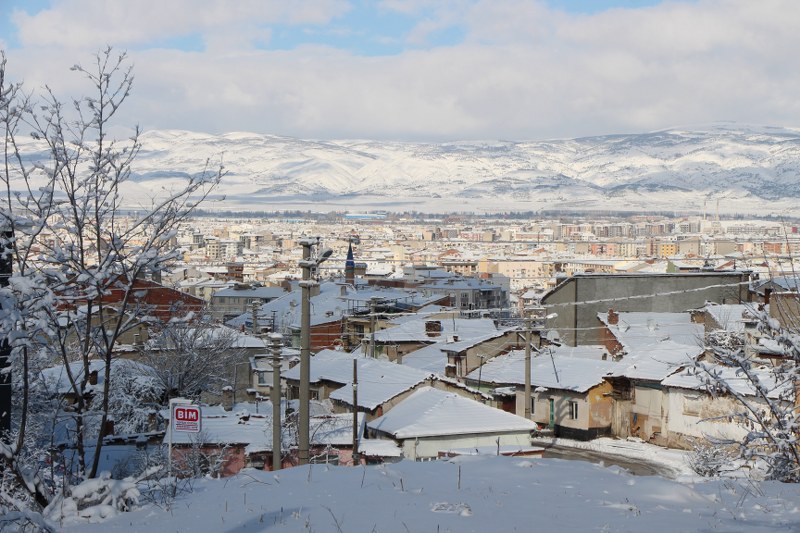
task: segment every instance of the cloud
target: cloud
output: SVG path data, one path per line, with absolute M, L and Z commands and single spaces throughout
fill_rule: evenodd
M 312 25 L 324 34 L 334 25 L 341 34 L 344 13 L 355 7 L 336 1 L 299 2 L 136 2 L 136 9 L 116 7 L 82 16 L 92 1 L 64 0 L 43 14 L 16 15 L 25 47 L 9 51 L 9 67 L 35 86 L 47 81 L 65 93 L 77 90 L 79 80 L 66 68 L 107 43 L 128 48 L 135 63 L 136 85 L 123 118 L 149 128 L 174 128 L 216 132 L 249 130 L 311 138 L 458 139 L 536 139 L 659 129 L 675 125 L 727 120 L 779 125 L 800 125 L 800 57 L 800 36 L 795 27 L 800 17 L 800 2 L 775 0 L 766 2 L 701 0 L 691 3 L 670 2 L 644 9 L 616 9 L 593 14 L 570 14 L 549 9 L 543 3 L 509 0 L 464 2 L 386 1 L 379 7 L 417 18 L 406 35 L 407 50 L 390 55 L 371 56 L 323 45 L 300 45 L 288 50 L 268 49 L 275 31 L 272 23 Z M 145 46 L 146 41 L 198 33 L 205 44 L 202 50 L 188 51 Z M 436 46 L 433 33 L 458 29 L 460 41 Z M 55 28 L 60 16 L 69 28 L 60 34 Z M 352 28 L 352 35 L 363 34 L 362 28 Z M 98 35 L 86 36 L 96 26 Z
M 12 20 L 18 26 L 20 40 L 24 46 L 57 46 L 73 48 L 103 46 L 110 43 L 120 46 L 134 46 L 194 33 L 214 34 L 232 32 L 242 25 L 251 26 L 280 23 L 294 25 L 304 24 L 323 25 L 346 12 L 350 5 L 342 0 L 243 0 L 232 2 L 224 0 L 138 0 L 134 2 L 98 2 L 94 0 L 56 0 L 50 8 L 31 15 L 19 9 L 12 14 Z

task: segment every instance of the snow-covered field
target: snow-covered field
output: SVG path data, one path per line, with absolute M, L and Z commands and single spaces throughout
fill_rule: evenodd
M 621 469 L 579 461 L 478 456 L 422 463 L 406 461 L 390 465 L 358 467 L 312 466 L 294 468 L 275 473 L 247 470 L 235 478 L 197 480 L 191 493 L 181 493 L 169 508 L 148 505 L 98 524 L 74 523 L 60 525 L 65 531 L 220 532 L 290 531 L 343 532 L 460 532 L 555 531 L 800 531 L 800 486 L 775 482 L 752 483 L 746 480 L 715 480 L 685 479 L 679 482 L 656 476 L 634 476 Z

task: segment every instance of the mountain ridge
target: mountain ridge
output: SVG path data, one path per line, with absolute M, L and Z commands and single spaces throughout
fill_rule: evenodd
M 142 149 L 132 168 L 130 195 L 144 194 L 201 171 L 208 161 L 222 160 L 227 171 L 214 202 L 215 209 L 311 209 L 315 210 L 414 209 L 421 211 L 535 211 L 545 209 L 624 211 L 656 211 L 673 210 L 703 212 L 708 208 L 733 213 L 769 214 L 795 212 L 800 194 L 800 129 L 725 123 L 693 128 L 676 128 L 637 134 L 618 134 L 539 141 L 454 141 L 438 143 L 364 140 L 306 140 L 269 134 L 234 132 L 218 135 L 177 130 L 152 130 L 141 135 Z

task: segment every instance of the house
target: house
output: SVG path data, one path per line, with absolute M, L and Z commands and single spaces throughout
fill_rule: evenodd
M 684 367 L 692 365 L 704 352 L 703 342 L 704 326 L 693 321 L 691 313 L 620 312 L 610 311 L 596 315 L 606 347 L 618 362 L 613 374 L 606 379 L 612 383 L 616 413 L 629 413 L 614 419 L 613 435 L 620 437 L 634 436 L 660 444 L 664 444 L 664 430 L 670 417 L 668 401 L 661 384 L 664 379 Z
M 273 377 L 272 354 L 266 352 L 254 355 L 249 358 L 252 382 L 248 392 L 263 397 L 269 397 L 273 386 Z M 287 347 L 281 347 L 281 376 L 299 363 L 300 351 L 296 349 Z
M 669 412 L 672 413 L 664 427 L 664 437 L 667 446 L 690 449 L 698 441 L 706 439 L 725 442 L 741 442 L 750 430 L 733 416 L 743 409 L 743 405 L 734 397 L 714 391 L 714 385 L 709 383 L 706 372 L 691 366 L 662 380 Z M 768 399 L 757 397 L 751 381 L 734 368 L 715 365 L 705 365 L 709 372 L 715 373 L 738 393 L 747 398 L 748 402 L 757 409 L 761 405 L 764 412 L 769 412 L 767 401 L 780 402 L 781 387 L 774 386 L 774 375 L 762 370 L 755 370 L 761 383 L 772 384 Z
M 762 344 L 762 334 L 759 330 L 757 317 L 762 313 L 763 304 L 709 304 L 693 312 L 692 316 L 694 321 L 703 324 L 705 336 L 705 345 L 710 348 L 706 350 L 706 358 L 715 359 L 715 355 L 710 347 L 716 345 L 720 345 L 732 348 L 736 346 L 742 347 L 747 355 L 751 357 L 760 355 L 769 356 L 770 352 L 769 347 Z
M 462 380 L 467 374 L 499 354 L 506 353 L 511 349 L 520 347 L 524 340 L 516 328 L 506 328 L 502 330 L 475 338 L 460 340 L 445 344 L 441 348 L 447 359 L 447 364 L 445 370 L 445 376 Z M 540 343 L 538 330 L 532 339 L 532 344 L 537 347 Z
M 440 453 L 448 450 L 494 446 L 530 447 L 531 432 L 538 427 L 532 422 L 459 395 L 424 386 L 415 392 L 384 415 L 367 423 L 368 433 L 372 438 L 391 439 L 399 444 L 406 459 L 427 460 L 438 458 Z
M 763 280 L 761 280 L 753 285 L 753 291 L 756 295 L 759 301 L 765 303 L 769 303 L 771 293 L 779 292 L 792 292 L 796 293 L 800 292 L 800 277 L 792 275 L 776 276 Z
M 602 341 L 595 326 L 597 313 L 606 313 L 610 307 L 619 312 L 681 312 L 702 307 L 708 301 L 739 304 L 750 301 L 749 285 L 751 274 L 746 271 L 652 274 L 577 274 L 564 280 L 541 299 L 548 313 L 558 315 L 548 321 L 547 325 L 558 330 L 562 341 L 573 346 L 581 344 L 598 344 Z
M 79 298 L 60 305 L 60 310 L 73 310 L 76 316 L 84 320 L 90 317 L 93 327 L 104 326 L 107 331 L 116 331 L 117 324 L 125 324 L 117 335 L 115 350 L 121 345 L 139 345 L 147 340 L 150 326 L 164 324 L 174 319 L 186 319 L 200 314 L 206 303 L 200 299 L 148 280 L 137 277 L 127 289 L 122 287 L 126 282 L 120 277 L 119 285 L 112 283 L 109 288 L 100 298 L 103 304 L 101 308 L 96 300 L 90 308 L 86 301 Z M 77 332 L 74 327 L 66 329 L 68 342 L 74 339 Z M 67 328 L 69 320 L 62 314 L 58 321 L 62 328 Z
M 123 302 L 128 291 L 130 294 L 127 301 L 127 310 L 139 309 L 143 313 L 154 317 L 163 322 L 167 322 L 173 318 L 181 318 L 191 313 L 199 313 L 205 306 L 204 300 L 154 282 L 137 277 L 132 283 L 129 291 L 113 286 L 102 296 L 102 301 L 107 305 L 115 306 Z
M 201 433 L 172 432 L 171 424 L 164 439 L 165 444 L 172 440 L 172 457 L 177 476 L 183 471 L 196 468 L 223 477 L 233 476 L 245 467 L 273 471 L 272 435 L 272 403 L 264 402 L 260 413 L 253 413 L 252 404 L 237 404 L 236 409 L 231 411 L 225 410 L 218 406 L 205 406 L 201 409 Z M 312 402 L 312 415 L 309 420 L 310 462 L 335 465 L 353 465 L 353 418 L 351 414 L 332 414 L 317 402 Z M 386 460 L 393 461 L 401 454 L 395 443 L 371 441 L 363 438 L 364 428 L 364 416 L 360 412 L 356 421 L 359 454 L 362 462 L 376 464 Z M 281 468 L 286 468 L 298 465 L 296 431 L 287 419 L 282 419 L 282 440 Z M 282 414 L 287 412 L 284 404 Z M 170 411 L 165 412 L 167 419 Z
M 584 346 L 575 348 L 559 346 L 549 346 L 531 353 L 531 419 L 541 427 L 553 430 L 555 436 L 583 440 L 587 440 L 612 433 L 614 405 L 611 395 L 612 387 L 605 377 L 613 375 L 619 364 L 609 359 L 603 346 Z M 515 397 L 513 412 L 520 416 L 524 415 L 525 350 L 516 350 L 507 354 L 496 357 L 468 375 L 465 383 L 469 385 L 502 393 L 502 389 L 511 389 Z
M 342 338 L 346 330 L 346 323 L 349 318 L 360 313 L 369 312 L 372 301 L 391 302 L 392 312 L 406 312 L 438 301 L 437 297 L 426 297 L 417 292 L 400 289 L 387 289 L 333 282 L 323 282 L 312 287 L 310 291 L 310 347 L 313 352 L 343 344 Z M 302 290 L 295 289 L 261 306 L 257 312 L 258 324 L 274 324 L 275 330 L 291 337 L 293 346 L 299 348 L 300 344 Z M 250 329 L 253 323 L 253 312 L 248 312 L 226 322 L 231 327 Z
M 364 346 L 372 340 L 372 333 L 389 328 L 406 320 L 414 320 L 417 314 L 428 316 L 451 317 L 456 313 L 452 308 L 446 308 L 438 304 L 446 300 L 438 296 L 423 297 L 417 292 L 404 289 L 394 289 L 366 290 L 362 285 L 348 300 L 348 310 L 347 315 L 343 322 L 343 330 L 342 334 L 343 348 L 347 351 L 352 351 L 355 347 Z M 409 299 L 408 294 L 414 295 Z
M 505 308 L 508 302 L 508 279 L 498 275 L 497 279 L 504 278 L 501 284 L 495 283 L 489 279 L 478 277 L 465 277 L 430 266 L 415 264 L 403 267 L 402 278 L 397 279 L 374 281 L 377 284 L 414 289 L 427 296 L 435 295 L 448 298 L 448 304 L 462 311 L 487 310 Z
M 330 350 L 324 350 L 311 358 L 310 371 L 310 393 L 312 398 L 320 400 L 329 399 L 333 402 L 334 412 L 351 412 L 353 408 L 353 385 L 354 373 L 353 368 L 354 360 L 357 367 L 358 387 L 358 410 L 366 413 L 368 421 L 388 411 L 423 384 L 431 384 L 432 373 L 425 372 L 412 368 L 371 358 L 355 357 L 351 354 Z M 299 397 L 300 369 L 297 365 L 284 374 L 290 398 Z
M 237 283 L 230 287 L 224 288 L 215 292 L 211 298 L 209 307 L 213 317 L 223 322 L 252 311 L 254 305 L 260 306 L 285 294 L 283 287 L 266 287 L 241 283 Z
M 214 377 L 225 377 L 232 385 L 231 390 L 242 399 L 251 387 L 253 378 L 249 364 L 249 358 L 266 353 L 266 346 L 262 339 L 222 325 L 203 324 L 202 320 L 170 325 L 161 331 L 155 330 L 153 336 L 146 341 L 121 352 L 119 356 L 134 360 L 143 360 L 158 367 L 171 368 L 174 376 L 179 376 L 188 371 L 184 366 L 189 361 L 212 357 L 224 363 L 219 367 L 221 375 Z M 211 390 L 200 391 L 203 400 L 214 404 L 222 399 L 219 393 Z
M 177 286 L 180 291 L 203 300 L 210 303 L 213 294 L 221 290 L 230 286 L 230 282 L 210 277 L 200 277 L 198 278 L 191 278 L 178 282 Z
M 156 411 L 153 407 L 158 405 L 164 391 L 159 381 L 154 375 L 154 369 L 141 363 L 121 358 L 114 358 L 111 362 L 109 371 L 111 382 L 115 387 L 111 398 L 112 408 L 117 414 L 117 419 L 109 419 L 105 427 L 99 428 L 99 417 L 92 416 L 85 419 L 90 427 L 89 433 L 101 430 L 106 437 L 118 434 L 138 434 L 156 429 Z M 83 362 L 78 361 L 45 369 L 41 372 L 43 391 L 56 397 L 63 399 L 67 406 L 74 404 L 77 398 L 72 383 L 77 387 L 83 387 L 83 380 L 86 379 L 84 399 L 88 400 L 96 394 L 102 395 L 105 382 L 106 363 L 96 358 L 88 363 L 88 376 L 84 375 L 84 367 Z M 54 431 L 56 443 L 72 441 L 74 430 L 71 412 L 74 408 L 66 407 Z
M 429 345 L 448 341 L 453 343 L 481 338 L 486 338 L 494 334 L 505 337 L 506 332 L 499 331 L 493 320 L 485 318 L 478 319 L 450 318 L 418 318 L 414 317 L 390 323 L 388 328 L 377 332 L 368 340 L 375 343 L 374 353 L 376 357 L 385 357 L 392 361 L 402 362 L 404 356 L 414 351 Z M 500 344 L 507 342 L 504 337 Z

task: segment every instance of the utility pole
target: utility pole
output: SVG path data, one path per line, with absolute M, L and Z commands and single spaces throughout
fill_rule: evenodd
M 254 300 L 252 303 L 252 335 L 259 335 L 258 326 L 257 305 L 257 301 Z
M 283 342 L 283 336 L 277 333 L 273 333 L 269 336 L 271 343 L 271 352 L 272 356 L 271 361 L 273 376 L 273 381 L 270 393 L 270 398 L 272 405 L 272 413 L 273 423 L 272 427 L 273 437 L 272 442 L 273 458 L 272 460 L 273 470 L 277 470 L 281 469 L 282 444 L 281 425 L 281 370 L 282 360 L 281 353 Z
M 358 433 L 359 428 L 358 425 L 358 398 L 357 394 L 358 382 L 357 358 L 353 358 L 353 382 L 352 386 L 353 406 L 353 429 L 352 427 L 353 435 L 353 451 L 352 455 L 353 459 L 353 465 L 356 466 L 359 464 Z
M 310 412 L 310 306 L 311 248 L 316 241 L 312 239 L 304 239 L 299 241 L 302 247 L 302 259 L 301 266 L 302 270 L 301 293 L 301 338 L 300 361 L 299 412 L 298 444 L 299 448 L 298 452 L 300 465 L 308 464 L 309 458 L 309 434 Z
M 376 319 L 376 315 L 377 303 L 379 298 L 375 296 L 370 298 L 370 357 L 375 359 L 375 337 Z
M 523 310 L 525 326 L 525 354 L 524 377 L 525 381 L 524 390 L 524 400 L 525 404 L 524 409 L 524 415 L 527 420 L 531 420 L 531 320 L 527 310 Z

